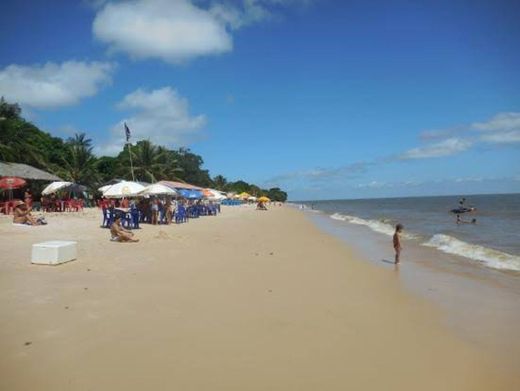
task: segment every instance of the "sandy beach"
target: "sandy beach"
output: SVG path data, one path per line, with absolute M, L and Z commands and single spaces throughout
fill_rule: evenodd
M 280 390 L 520 390 L 518 374 L 501 366 L 499 357 L 487 355 L 441 323 L 442 312 L 433 304 L 404 290 L 395 271 L 364 262 L 337 239 L 321 232 L 301 213 L 288 207 L 274 207 L 264 213 L 247 207 L 227 207 L 219 217 L 203 217 L 179 226 L 144 226 L 137 233 L 139 244 L 110 243 L 108 230 L 100 228 L 100 211 L 92 210 L 77 214 L 47 215 L 48 227 L 14 227 L 6 216 L 0 220 L 0 352 L 0 390 L 7 390 Z M 30 265 L 31 244 L 52 239 L 77 240 L 79 253 L 77 261 L 54 267 Z

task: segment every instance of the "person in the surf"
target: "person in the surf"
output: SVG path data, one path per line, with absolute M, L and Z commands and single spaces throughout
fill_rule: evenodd
M 404 227 L 401 223 L 397 224 L 395 228 L 395 232 L 393 236 L 393 245 L 395 252 L 395 263 L 396 265 L 400 263 L 400 254 L 402 249 L 400 235 Z

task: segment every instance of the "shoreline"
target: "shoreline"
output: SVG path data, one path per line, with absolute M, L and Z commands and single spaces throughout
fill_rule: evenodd
M 274 207 L 265 213 L 246 208 L 225 207 L 221 216 L 203 218 L 178 226 L 145 226 L 135 234 L 142 240 L 134 245 L 108 242 L 108 231 L 99 228 L 100 214 L 93 211 L 75 215 L 52 216 L 48 226 L 35 228 L 14 227 L 3 219 L 0 223 L 0 244 L 3 249 L 0 265 L 0 307 L 4 315 L 0 323 L 0 388 L 12 390 L 94 389 L 129 390 L 147 387 L 192 390 L 288 390 L 401 389 L 511 390 L 520 385 L 517 375 L 501 367 L 499 362 L 460 338 L 443 324 L 442 312 L 429 302 L 406 291 L 394 273 L 363 260 L 337 238 L 322 232 L 301 213 L 288 207 Z M 56 267 L 34 266 L 28 262 L 31 243 L 57 237 L 79 241 L 79 260 Z
M 503 365 L 514 371 L 520 369 L 520 342 L 516 339 L 517 327 L 520 322 L 520 289 L 518 272 L 491 268 L 477 263 L 468 262 L 468 259 L 457 255 L 443 253 L 437 249 L 423 246 L 421 242 L 411 239 L 404 239 L 403 263 L 399 266 L 399 277 L 403 285 L 410 293 L 427 299 L 443 310 L 445 323 L 461 337 L 500 359 Z M 389 236 L 373 231 L 368 227 L 337 220 L 325 213 L 310 213 L 306 212 L 302 213 L 323 231 L 336 237 L 354 250 L 362 258 L 374 265 L 389 270 L 395 267 L 391 261 L 392 250 Z

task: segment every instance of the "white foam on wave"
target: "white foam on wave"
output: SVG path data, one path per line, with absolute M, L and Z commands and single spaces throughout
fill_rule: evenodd
M 378 220 L 364 219 L 359 217 L 335 213 L 329 217 L 335 220 L 344 221 L 354 224 L 366 226 L 372 230 L 376 232 L 391 236 L 394 234 L 395 230 L 394 226 L 390 224 L 388 219 Z M 403 233 L 403 236 L 407 238 L 415 238 L 416 236 L 410 233 Z
M 424 246 L 433 247 L 450 254 L 458 255 L 481 262 L 487 266 L 497 269 L 506 270 L 520 271 L 520 257 L 492 249 L 481 246 L 468 243 L 447 235 L 441 234 L 436 234 L 429 240 L 423 244 Z

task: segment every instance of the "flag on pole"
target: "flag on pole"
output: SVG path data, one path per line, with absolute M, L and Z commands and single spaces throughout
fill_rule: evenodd
M 131 138 L 131 134 L 130 130 L 127 125 L 125 121 L 124 126 L 125 130 L 126 142 L 129 142 L 130 136 Z

